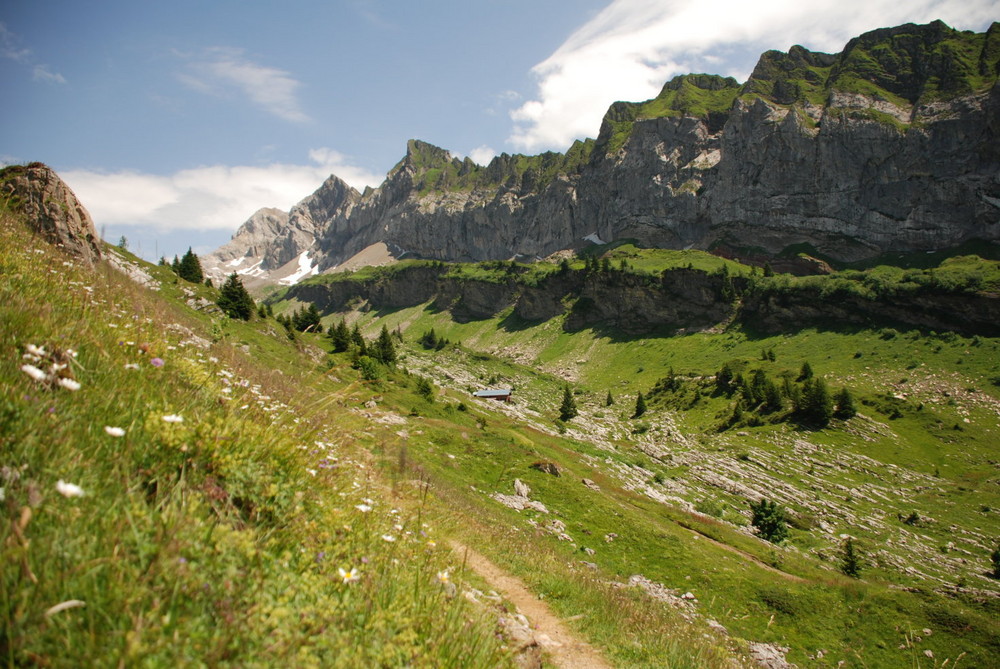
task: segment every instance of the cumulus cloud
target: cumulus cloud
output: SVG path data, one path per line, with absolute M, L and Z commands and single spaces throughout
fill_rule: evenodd
M 531 69 L 538 82 L 537 94 L 510 113 L 515 125 L 508 141 L 520 150 L 564 149 L 576 138 L 596 136 L 604 113 L 615 100 L 640 101 L 654 97 L 670 77 L 689 72 L 711 72 L 746 80 L 758 54 L 769 49 L 786 50 L 796 43 L 817 51 L 838 52 L 852 36 L 877 28 L 909 22 L 925 23 L 939 18 L 955 28 L 984 30 L 995 17 L 994 0 L 915 0 L 901 4 L 898 0 L 868 0 L 864 3 L 851 3 L 840 0 L 764 0 L 752 3 L 736 0 L 709 2 L 702 0 L 616 0 L 567 39 L 551 56 Z
M 497 154 L 495 150 L 486 145 L 482 145 L 469 152 L 469 158 L 478 165 L 487 165 Z
M 273 164 L 264 166 L 205 166 L 183 170 L 164 176 L 127 171 L 109 173 L 83 170 L 59 172 L 91 214 L 97 226 L 133 226 L 165 232 L 180 230 L 234 230 L 261 207 L 274 207 L 285 210 L 313 192 L 332 172 L 357 189 L 380 183 L 382 178 L 349 163 L 341 153 L 325 148 L 309 151 L 310 165 Z
M 297 95 L 301 83 L 286 71 L 257 64 L 246 58 L 242 49 L 223 47 L 216 47 L 207 50 L 198 57 L 191 60 L 186 71 L 178 73 L 177 77 L 182 83 L 199 92 L 211 94 L 225 94 L 234 90 L 246 96 L 253 103 L 267 112 L 279 118 L 294 122 L 308 121 L 309 117 L 301 110 Z

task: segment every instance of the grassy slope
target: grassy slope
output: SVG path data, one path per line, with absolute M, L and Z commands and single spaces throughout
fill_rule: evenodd
M 164 283 L 160 296 L 142 289 L 108 267 L 83 268 L 25 232 L 6 212 L 0 222 L 0 449 L 4 521 L 0 527 L 0 656 L 6 665 L 81 666 L 148 665 L 440 666 L 503 665 L 510 661 L 479 612 L 459 598 L 449 599 L 436 578 L 453 561 L 447 550 L 428 542 L 436 533 L 413 486 L 391 490 L 369 469 L 365 448 L 377 438 L 367 419 L 350 408 L 348 397 L 358 381 L 351 369 L 338 370 L 336 383 L 318 367 L 307 346 L 298 349 L 271 334 L 274 323 L 246 325 L 195 312 L 177 303 L 184 292 L 162 268 L 149 268 Z M 75 391 L 34 381 L 21 368 L 30 344 L 46 349 L 34 365 L 46 370 L 73 348 L 66 370 L 81 386 Z M 83 497 L 64 497 L 56 491 L 59 479 L 82 487 Z M 360 569 L 360 580 L 345 583 L 338 569 Z M 370 513 L 356 509 L 365 497 L 373 500 Z M 125 430 L 123 438 L 106 433 L 105 425 Z M 83 604 L 56 612 L 51 607 L 66 602 Z M 164 422 L 164 415 L 181 415 L 183 422 Z
M 428 356 L 416 350 L 404 364 L 459 392 L 450 403 L 414 404 L 414 412 L 447 419 L 439 427 L 423 426 L 421 439 L 407 442 L 407 456 L 433 475 L 440 488 L 474 519 L 461 521 L 482 535 L 486 552 L 516 570 L 570 616 L 585 615 L 581 624 L 596 640 L 610 634 L 608 625 L 590 620 L 587 589 L 572 580 L 594 578 L 582 569 L 568 581 L 537 565 L 597 563 L 600 577 L 624 582 L 634 572 L 700 598 L 699 611 L 722 622 L 736 637 L 791 646 L 790 660 L 804 661 L 821 648 L 830 667 L 841 659 L 864 666 L 898 666 L 901 661 L 931 664 L 922 651 L 987 667 L 996 650 L 996 583 L 984 576 L 1000 527 L 996 510 L 1000 503 L 992 445 L 998 437 L 995 365 L 1000 345 L 993 339 L 887 331 L 838 332 L 807 330 L 795 335 L 760 338 L 738 331 L 622 341 L 587 333 L 566 334 L 557 320 L 510 329 L 501 325 L 502 318 L 455 324 L 447 314 L 420 307 L 356 315 L 372 335 L 384 324 L 412 341 L 429 328 L 466 348 Z M 734 400 L 712 392 L 710 377 L 723 363 L 734 360 L 778 378 L 783 371 L 794 376 L 805 360 L 835 388 L 848 384 L 860 402 L 862 416 L 817 432 L 785 422 L 718 431 Z M 787 545 L 778 549 L 747 534 L 746 499 L 739 486 L 775 497 L 795 513 L 796 526 Z M 473 417 L 454 409 L 467 391 L 486 385 L 513 385 L 519 404 L 519 417 Z M 573 544 L 543 531 L 551 515 L 507 511 L 485 496 L 495 491 L 510 493 L 514 477 L 529 483 L 536 498 L 555 510 Z M 639 421 L 630 420 L 635 391 L 647 392 L 671 367 L 685 379 L 681 393 L 656 397 L 652 412 Z M 582 416 L 567 425 L 569 441 L 558 437 L 555 422 L 562 378 L 573 379 Z M 838 575 L 843 533 L 858 537 L 867 557 L 862 582 Z M 553 461 L 568 473 L 557 479 L 527 467 L 536 460 Z M 740 556 L 693 535 L 691 528 L 745 554 Z M 601 495 L 579 485 L 583 476 L 600 483 Z M 632 264 L 656 262 L 627 248 Z M 914 510 L 922 517 L 917 527 L 901 522 Z M 761 361 L 761 350 L 774 349 L 776 361 Z M 456 433 L 452 420 L 464 416 L 468 426 Z M 615 645 L 614 657 L 629 658 L 627 647 Z M 618 399 L 612 407 L 603 406 L 608 390 Z M 700 399 L 692 406 L 694 387 L 700 386 Z M 775 565 L 794 578 L 766 569 Z M 621 538 L 606 544 L 609 531 Z

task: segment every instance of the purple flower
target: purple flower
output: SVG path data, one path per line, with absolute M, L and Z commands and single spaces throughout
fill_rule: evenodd
M 159 357 L 155 357 L 150 360 L 150 364 L 154 366 L 155 367 L 161 367 L 165 364 L 163 360 Z

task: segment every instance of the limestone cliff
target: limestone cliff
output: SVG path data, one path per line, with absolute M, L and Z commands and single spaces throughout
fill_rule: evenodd
M 260 248 L 261 270 L 274 269 L 308 250 L 316 271 L 329 271 L 373 244 L 384 243 L 399 254 L 452 261 L 542 257 L 583 243 L 631 238 L 644 245 L 674 248 L 726 248 L 727 252 L 767 258 L 795 245 L 833 261 L 857 261 L 889 252 L 901 253 L 950 248 L 971 240 L 1000 243 L 1000 23 L 983 33 L 960 32 L 936 22 L 877 30 L 851 40 L 840 54 L 814 53 L 800 47 L 763 54 L 747 83 L 712 75 L 685 75 L 668 82 L 653 101 L 612 104 L 597 139 L 578 142 L 565 154 L 498 156 L 486 167 L 453 158 L 446 150 L 410 140 L 405 156 L 379 187 L 360 194 L 333 178 L 292 211 L 287 222 Z
M 21 210 L 29 224 L 49 241 L 64 248 L 70 253 L 91 264 L 102 257 L 99 238 L 90 215 L 72 191 L 52 169 L 41 163 L 32 163 L 25 166 L 10 166 L 0 171 L 0 194 L 16 208 Z

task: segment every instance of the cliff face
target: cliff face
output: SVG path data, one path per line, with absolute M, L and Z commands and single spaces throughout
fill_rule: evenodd
M 773 255 L 792 245 L 804 244 L 836 260 L 853 261 L 889 252 L 910 252 L 951 247 L 973 239 L 1000 243 L 1000 87 L 1000 23 L 983 34 L 959 32 L 939 22 L 872 31 L 851 41 L 839 55 L 813 53 L 801 47 L 764 53 L 747 83 L 710 75 L 687 75 L 668 82 L 657 98 L 641 103 L 614 103 L 607 113 L 598 139 L 577 143 L 565 154 L 498 156 L 486 167 L 452 158 L 446 151 L 418 141 L 409 141 L 406 155 L 379 188 L 360 194 L 333 178 L 291 212 L 288 221 L 259 252 L 263 270 L 280 266 L 307 251 L 318 271 L 331 269 L 376 242 L 417 257 L 458 261 L 544 256 L 597 237 L 605 242 L 631 237 L 644 245 L 674 248 L 728 248 L 759 256 Z
M 102 258 L 99 239 L 91 217 L 72 191 L 52 169 L 42 163 L 33 163 L 26 166 L 11 166 L 0 171 L 0 193 L 25 214 L 26 220 L 49 241 L 62 247 L 90 264 Z

